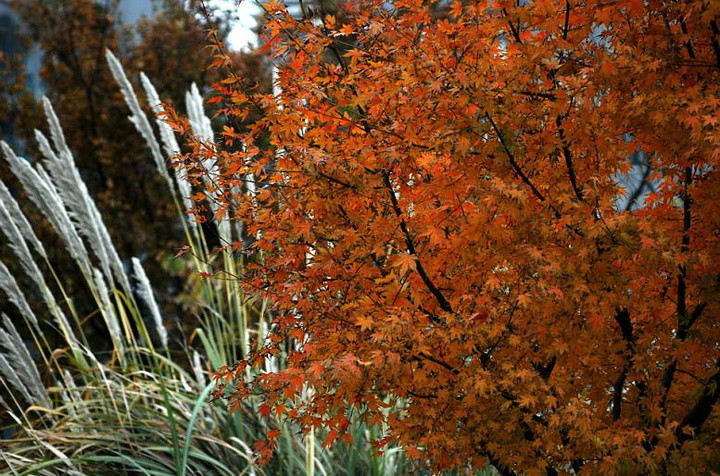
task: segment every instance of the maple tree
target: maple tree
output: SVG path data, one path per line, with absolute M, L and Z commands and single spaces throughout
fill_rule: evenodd
M 223 113 L 239 124 L 253 111 L 262 111 L 259 122 L 226 128 L 218 145 L 199 144 L 185 162 L 216 153 L 223 171 L 214 183 L 224 191 L 225 207 L 253 238 L 241 287 L 271 299 L 275 316 L 270 334 L 246 360 L 219 370 L 217 397 L 229 397 L 231 406 L 258 393 L 263 396 L 262 415 L 280 415 L 303 426 L 327 429 L 327 444 L 345 438 L 350 417 L 387 426 L 387 436 L 376 445 L 396 444 L 434 468 L 494 466 L 501 474 L 707 474 L 720 468 L 720 416 L 716 405 L 720 392 L 720 252 L 719 165 L 720 155 L 720 3 L 707 1 L 503 0 L 433 4 L 407 0 L 392 2 L 345 2 L 335 17 L 318 8 L 312 15 L 294 19 L 280 3 L 265 4 L 264 46 L 277 63 L 279 95 L 262 94 L 242 86 L 239 76 L 229 73 L 216 92 Z M 653 191 L 620 207 L 625 190 L 618 182 L 639 152 L 646 158 Z M 287 366 L 279 371 L 247 373 L 284 349 L 288 352 Z M 276 433 L 257 448 L 267 456 Z

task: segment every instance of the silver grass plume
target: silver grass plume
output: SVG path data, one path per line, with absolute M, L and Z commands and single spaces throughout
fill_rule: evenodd
M 167 348 L 168 336 L 167 331 L 163 323 L 159 307 L 156 301 L 149 281 L 143 267 L 138 258 L 134 257 L 132 259 L 133 272 L 138 284 L 136 289 L 136 293 L 140 301 L 144 303 L 148 310 L 150 319 L 159 342 L 161 348 Z
M 4 348 L 20 379 L 26 386 L 29 392 L 35 397 L 36 401 L 45 401 L 48 397 L 44 385 L 31 356 L 25 344 L 8 316 L 2 313 L 2 317 L 5 329 L 0 328 L 0 346 Z
M 61 389 L 60 394 L 62 400 L 65 405 L 64 409 L 68 412 L 67 413 L 75 419 L 78 417 L 77 412 L 69 391 L 64 384 L 60 381 L 56 381 L 56 387 Z M 69 431 L 74 433 L 78 432 L 79 428 L 70 428 Z
M 117 316 L 114 308 L 111 302 L 109 293 L 102 274 L 98 269 L 93 268 L 93 274 L 96 288 L 98 293 L 101 306 L 101 310 L 102 314 L 105 319 L 113 342 L 120 354 L 122 354 L 124 350 L 122 335 Z
M 49 100 L 44 97 L 43 104 L 54 145 L 58 152 L 57 156 L 50 155 L 45 157 L 50 168 L 50 173 L 65 204 L 78 218 L 81 233 L 85 233 L 88 238 L 96 241 L 98 257 L 106 256 L 115 277 L 127 292 L 131 291 L 130 286 L 121 261 L 94 201 L 91 197 L 83 180 L 75 164 L 72 154 L 65 141 L 59 121 Z M 36 131 L 36 137 L 41 141 L 42 134 Z M 41 148 L 48 152 L 47 148 L 41 142 Z M 109 281 L 112 276 L 108 275 Z M 93 239 L 88 237 L 94 235 Z
M 72 401 L 82 401 L 82 397 L 80 392 L 79 392 L 74 379 L 72 375 L 68 369 L 63 369 L 64 387 L 67 392 L 62 392 L 67 394 L 67 400 Z
M 36 317 L 25 297 L 14 278 L 4 263 L 0 262 L 0 288 L 4 291 L 7 296 L 8 300 L 14 304 L 25 318 L 38 328 L 38 322 Z
M 156 115 L 156 123 L 158 127 L 165 152 L 168 157 L 172 156 L 180 152 L 180 148 L 173 131 L 169 124 L 160 116 L 164 111 L 160 98 L 153 84 L 145 74 L 141 71 L 140 75 L 141 83 L 146 93 L 150 107 Z
M 204 389 L 206 384 L 205 377 L 202 367 L 200 354 L 195 350 L 193 350 L 192 363 L 192 367 L 195 378 L 199 389 Z
M 48 219 L 55 230 L 61 237 L 67 250 L 85 273 L 89 272 L 89 259 L 83 243 L 72 224 L 59 196 L 53 186 L 36 172 L 27 161 L 15 155 L 13 151 L 6 143 L 2 142 L 2 149 L 13 173 L 20 180 L 30 199 Z
M 28 389 L 5 356 L 6 355 L 0 353 L 0 378 L 20 393 L 25 400 L 31 405 L 37 403 L 35 396 L 30 394 Z
M 210 119 L 205 115 L 204 110 L 203 101 L 196 84 L 193 83 L 189 92 L 186 92 L 185 98 L 188 117 L 194 135 L 198 137 L 203 143 L 212 147 L 214 136 Z M 202 165 L 205 170 L 204 178 L 208 191 L 207 196 L 209 205 L 214 217 L 216 217 L 219 208 L 218 199 L 218 193 L 213 182 L 214 177 L 218 176 L 217 160 L 213 157 L 202 160 Z M 232 240 L 230 222 L 226 219 L 219 220 L 215 219 L 221 241 L 228 245 Z M 209 192 L 209 190 L 215 190 L 214 192 Z
M 4 203 L 11 217 L 19 230 L 27 242 L 29 242 L 33 247 L 43 258 L 47 258 L 46 252 L 42 243 L 35 234 L 29 222 L 16 201 L 10 192 L 2 181 L 0 181 L 0 202 Z
M 278 105 L 279 108 L 282 108 L 282 88 L 280 84 L 279 72 L 279 68 L 277 64 L 273 64 L 271 71 L 271 80 L 273 92 L 273 96 Z
M 64 368 L 63 373 L 66 387 L 71 393 L 74 400 L 81 400 L 82 397 L 69 370 Z
M 64 206 L 63 201 L 49 175 L 41 165 L 37 164 L 34 173 L 38 180 L 38 184 L 41 188 L 43 194 L 51 198 L 52 206 L 46 205 L 48 209 L 46 216 L 53 216 L 58 225 L 55 229 L 65 241 L 67 250 L 76 261 L 83 272 L 85 276 L 89 276 L 91 264 L 90 257 L 83 241 L 69 213 Z M 49 220 L 53 223 L 53 217 Z
M 75 346 L 78 342 L 67 319 L 60 308 L 45 280 L 41 271 L 30 254 L 30 252 L 20 233 L 12 222 L 7 211 L 2 203 L 0 203 L 0 227 L 8 238 L 11 248 L 14 252 L 21 266 L 32 280 L 36 283 L 41 292 L 42 297 L 49 309 L 54 315 L 61 331 L 70 345 Z
M 195 135 L 205 142 L 210 143 L 214 142 L 214 133 L 213 133 L 210 119 L 205 115 L 202 97 L 196 84 L 192 83 L 190 91 L 186 93 L 186 106 L 191 126 Z
M 168 173 L 165 161 L 162 155 L 154 133 L 145 113 L 141 109 L 133 88 L 128 79 L 123 69 L 121 64 L 108 48 L 106 51 L 106 58 L 111 72 L 114 78 L 120 87 L 122 93 L 132 113 L 129 119 L 147 142 L 151 150 L 152 155 L 159 172 L 172 187 L 172 182 Z
M 35 283 L 41 291 L 41 295 L 50 310 L 55 316 L 61 331 L 65 337 L 69 344 L 73 346 L 77 344 L 77 340 L 66 318 L 59 307 L 43 276 L 43 274 L 33 259 L 29 249 L 22 236 L 12 220 L 4 205 L 0 202 L 0 227 L 7 238 L 10 246 L 17 258 L 21 266 L 26 273 Z
M 154 86 L 144 73 L 140 73 L 141 82 L 148 98 L 148 101 L 153 111 L 156 115 L 156 121 L 166 154 L 169 158 L 179 153 L 180 149 L 174 133 L 172 129 L 169 125 L 160 115 L 164 110 L 158 94 Z M 173 168 L 178 188 L 186 211 L 190 211 L 194 206 L 190 198 L 192 191 L 191 185 L 181 170 Z M 190 220 L 191 226 L 196 227 L 197 223 L 193 220 Z
M 44 297 L 47 287 L 41 271 L 35 262 L 27 245 L 20 232 L 11 217 L 4 204 L 0 201 L 0 229 L 6 237 L 11 248 L 18 259 L 20 265 L 28 276 L 36 282 L 43 292 Z
M 80 344 L 71 327 L 66 317 L 60 308 L 52 297 L 53 301 L 53 306 L 51 309 L 54 315 L 56 323 L 58 324 L 60 332 L 62 333 L 68 344 L 73 348 L 78 348 Z
M 49 173 L 38 166 L 38 173 L 57 197 L 61 206 L 68 214 L 74 224 L 72 229 L 77 229 L 82 236 L 84 236 L 99 261 L 106 274 L 110 276 L 110 264 L 108 255 L 102 243 L 99 230 L 95 221 L 91 210 L 85 202 L 84 194 L 78 187 L 74 171 L 68 168 L 55 153 L 46 137 L 42 132 L 35 130 L 35 136 Z

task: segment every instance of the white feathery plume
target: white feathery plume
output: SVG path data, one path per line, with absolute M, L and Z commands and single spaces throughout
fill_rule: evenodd
M 85 195 L 78 184 L 79 173 L 73 167 L 69 167 L 56 155 L 44 134 L 38 130 L 35 130 L 35 136 L 49 172 L 48 176 L 44 170 L 38 170 L 38 174 L 44 177 L 48 187 L 53 189 L 75 224 L 80 233 L 84 236 L 107 274 L 110 267 L 109 258 L 100 238 L 100 234 L 90 209 L 85 202 Z M 56 122 L 49 119 L 49 123 Z M 49 118 L 52 114 L 47 114 Z
M 242 183 L 248 196 L 254 197 L 256 193 L 256 187 L 254 175 L 253 173 L 247 173 L 242 176 Z M 235 230 L 237 238 L 241 240 L 244 239 L 244 228 L 241 220 L 235 220 Z M 239 196 L 242 192 L 240 185 L 234 187 L 232 192 L 234 196 Z M 244 160 L 246 164 L 250 165 L 253 160 L 247 157 Z M 247 148 L 244 142 L 242 145 L 242 151 L 247 153 Z
M 250 173 L 248 174 L 247 174 L 244 181 L 247 192 L 252 198 L 256 195 L 256 184 L 254 176 L 254 174 Z
M 149 318 L 152 320 L 152 324 L 158 337 L 161 349 L 167 347 L 168 337 L 167 331 L 163 323 L 159 307 L 156 301 L 149 281 L 142 265 L 138 258 L 134 257 L 132 259 L 133 273 L 137 279 L 138 285 L 136 291 L 138 297 L 147 307 L 150 314 Z
M 42 166 L 38 163 L 35 170 L 30 168 L 36 178 L 40 197 L 49 199 L 44 205 L 45 210 L 41 209 L 51 222 L 54 228 L 63 239 L 66 249 L 76 262 L 86 276 L 89 276 L 90 268 L 90 257 L 83 241 L 70 216 L 63 203 L 62 199 L 48 174 Z
M 199 389 L 204 389 L 206 384 L 205 377 L 202 367 L 200 354 L 195 350 L 193 350 L 192 367 L 197 384 Z
M 128 293 L 131 292 L 131 287 L 123 265 L 107 229 L 102 219 L 98 210 L 94 206 L 94 201 L 93 204 L 96 223 L 97 221 L 101 226 L 100 230 L 103 243 L 111 258 L 111 266 L 114 272 L 115 277 L 121 284 Z
M 62 389 L 61 397 L 66 406 L 68 413 L 77 418 L 78 414 L 76 407 L 75 402 L 80 402 L 83 400 L 72 376 L 68 369 L 64 369 L 63 372 L 64 382 L 57 382 L 57 386 Z M 80 432 L 81 428 L 71 428 L 70 432 Z M 89 421 L 88 417 L 86 417 L 82 420 Z
M 4 204 L 0 201 L 0 229 L 6 237 L 11 248 L 18 259 L 19 263 L 28 276 L 34 280 L 40 287 L 44 291 L 47 287 L 41 271 L 35 262 L 27 245 L 20 232 L 11 217 Z
M 274 373 L 278 371 L 279 368 L 278 357 L 274 355 L 269 355 L 265 357 L 264 363 L 266 371 L 270 373 Z M 268 340 L 267 336 L 271 334 L 271 329 L 276 327 L 273 325 L 269 325 L 264 319 L 261 323 L 262 331 L 263 329 L 262 336 L 266 336 L 262 339 L 267 342 Z M 249 355 L 250 352 L 249 343 L 247 343 L 246 351 L 246 355 Z
M 2 313 L 3 322 L 5 326 L 5 331 L 0 327 L 0 346 L 4 347 L 7 354 L 17 370 L 17 374 L 37 400 L 42 402 L 48 398 L 44 385 L 31 356 L 25 344 L 8 316 Z
M 196 84 L 192 83 L 190 91 L 186 92 L 185 97 L 186 107 L 189 121 L 194 135 L 200 139 L 203 143 L 212 147 L 214 139 L 214 135 L 212 129 L 210 119 L 205 115 L 204 110 L 203 101 Z M 210 179 L 217 174 L 216 160 L 214 156 L 202 160 L 202 164 L 210 176 L 205 179 Z
M 62 204 L 61 200 L 53 186 L 49 183 L 34 170 L 27 161 L 15 155 L 13 151 L 6 143 L 2 142 L 2 149 L 13 173 L 20 180 L 30 199 L 48 219 L 56 231 L 62 238 L 66 248 L 84 272 L 89 271 L 87 252 L 79 236 L 74 228 L 66 211 Z
M 35 234 L 29 222 L 16 201 L 10 192 L 2 181 L 0 181 L 0 202 L 4 203 L 10 215 L 23 236 L 43 258 L 47 258 L 47 255 L 41 242 Z
M 205 115 L 204 110 L 203 101 L 196 84 L 193 83 L 189 92 L 185 95 L 188 117 L 194 135 L 198 137 L 203 143 L 211 147 L 213 146 L 214 136 L 210 119 Z M 206 186 L 208 190 L 207 197 L 209 205 L 216 223 L 221 240 L 226 244 L 232 241 L 230 222 L 226 219 L 216 219 L 219 207 L 218 202 L 218 191 L 209 192 L 215 188 L 213 181 L 219 174 L 215 157 L 205 159 L 201 161 L 202 165 L 205 170 L 204 178 Z
M 132 113 L 129 118 L 146 141 L 150 147 L 153 158 L 160 174 L 171 184 L 173 184 L 168 173 L 165 161 L 162 155 L 154 133 L 145 113 L 141 109 L 133 88 L 128 79 L 123 69 L 121 64 L 108 48 L 106 51 L 106 57 L 111 73 L 120 87 L 122 93 Z
M 141 83 L 145 91 L 148 98 L 148 102 L 153 111 L 156 115 L 156 120 L 166 155 L 170 157 L 180 152 L 180 148 L 173 131 L 169 124 L 162 119 L 161 115 L 164 111 L 160 98 L 153 84 L 142 71 L 140 74 Z
M 31 405 L 37 403 L 36 398 L 30 394 L 27 388 L 23 383 L 19 376 L 13 368 L 9 361 L 6 359 L 5 355 L 0 353 L 0 377 L 19 392 L 26 401 Z
M 281 99 L 282 97 L 282 88 L 280 84 L 279 72 L 279 68 L 277 64 L 273 64 L 271 71 L 271 79 L 273 92 L 273 96 L 278 105 L 279 108 L 283 108 Z
M 4 291 L 7 296 L 9 301 L 13 303 L 19 310 L 24 317 L 28 320 L 38 329 L 38 322 L 36 317 L 25 297 L 14 278 L 4 263 L 0 262 L 0 288 Z
M 56 318 L 61 330 L 69 344 L 73 345 L 78 342 L 66 318 L 59 307 L 43 276 L 41 271 L 33 259 L 29 249 L 22 236 L 10 217 L 4 205 L 0 202 L 0 228 L 8 239 L 9 244 L 18 259 L 18 261 L 26 273 L 36 284 L 39 288 L 43 299 Z
M 93 268 L 93 273 L 95 284 L 100 300 L 102 314 L 105 319 L 111 338 L 119 353 L 122 354 L 124 349 L 122 335 L 115 310 L 111 302 L 109 293 L 102 274 L 98 269 Z
M 83 192 L 74 172 L 73 167 L 69 167 L 56 155 L 44 134 L 38 130 L 35 130 L 35 136 L 47 167 L 49 174 L 38 164 L 37 174 L 42 177 L 47 185 L 57 197 L 61 207 L 65 210 L 74 223 L 73 229 L 77 229 L 86 239 L 108 277 L 110 272 L 109 258 L 101 240 L 100 233 L 93 217 L 92 210 L 85 204 L 85 197 L 88 191 Z
M 154 86 L 144 73 L 140 73 L 141 82 L 148 98 L 148 101 L 153 111 L 156 115 L 156 122 L 158 126 L 166 154 L 169 158 L 179 153 L 180 149 L 174 133 L 171 127 L 160 115 L 164 110 L 158 94 Z M 190 198 L 192 191 L 191 185 L 181 170 L 173 168 L 176 181 L 186 212 L 193 208 L 193 204 Z M 193 220 L 190 220 L 191 226 L 196 227 L 197 223 Z
M 98 257 L 106 257 L 115 277 L 127 292 L 131 289 L 124 268 L 94 201 L 91 197 L 74 161 L 72 154 L 65 142 L 60 124 L 49 100 L 43 97 L 43 104 L 54 145 L 59 155 L 46 157 L 49 167 L 52 162 L 50 173 L 65 204 L 77 217 L 81 232 L 89 236 L 94 235 L 94 238 L 87 238 L 96 242 Z M 35 133 L 38 138 L 42 137 L 41 133 Z M 112 282 L 110 275 L 106 277 Z
M 190 91 L 186 93 L 186 106 L 191 126 L 195 135 L 205 142 L 210 143 L 214 142 L 214 133 L 213 133 L 210 119 L 205 115 L 204 110 L 203 101 L 196 83 L 192 83 Z
M 70 392 L 74 400 L 78 401 L 82 400 L 82 397 L 69 370 L 64 368 L 63 373 L 66 387 Z
M 79 348 L 79 342 L 76 337 L 66 317 L 60 308 L 55 304 L 54 312 L 56 321 L 60 327 L 60 330 L 63 334 L 67 342 L 71 347 L 75 348 Z
M 74 418 L 77 418 L 77 411 L 75 410 L 75 406 L 71 397 L 69 391 L 66 387 L 62 382 L 56 380 L 56 387 L 61 389 L 60 394 L 62 400 L 65 405 L 64 409 Z M 71 432 L 78 432 L 79 428 L 72 427 L 68 430 Z

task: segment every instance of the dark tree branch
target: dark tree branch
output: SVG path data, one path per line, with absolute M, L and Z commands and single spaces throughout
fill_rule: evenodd
M 443 311 L 453 313 L 452 307 L 438 287 L 432 281 L 423 266 L 421 262 L 413 240 L 406 223 L 391 183 L 389 173 L 385 172 L 383 174 L 384 185 L 388 190 L 390 196 L 393 209 L 397 217 L 400 218 L 400 228 L 405 238 L 406 246 L 410 254 L 413 255 L 417 271 L 423 282 L 436 299 Z
M 497 135 L 505 153 L 508 158 L 511 165 L 514 170 L 524 183 L 529 186 L 533 193 L 541 202 L 545 202 L 547 200 L 544 196 L 535 186 L 530 180 L 529 178 L 523 171 L 518 164 L 513 154 L 510 150 L 505 140 L 503 135 L 490 115 L 486 112 L 486 117 L 489 121 L 493 129 Z M 553 207 L 556 217 L 560 216 L 559 212 Z
M 506 142 L 502 133 L 487 111 L 485 115 L 494 130 L 513 169 L 525 184 L 529 187 L 540 202 L 546 202 L 546 198 L 534 185 L 527 175 L 523 171 L 518 164 L 513 153 L 510 150 Z M 584 238 L 584 233 L 575 226 L 566 223 L 566 227 L 579 237 Z M 551 209 L 556 219 L 560 219 L 562 215 L 558 209 L 552 204 L 547 201 L 547 206 Z
M 697 320 L 707 306 L 707 302 L 702 302 L 698 304 L 690 315 L 690 316 L 685 319 L 681 320 L 679 328 L 675 337 L 681 341 L 685 341 L 687 339 L 689 331 L 692 326 Z
M 626 212 L 630 210 L 640 197 L 644 191 L 648 183 L 647 181 L 649 177 L 652 172 L 652 168 L 647 164 L 640 182 L 640 186 L 636 187 L 632 194 L 629 198 L 624 210 Z
M 520 37 L 519 29 L 517 29 L 510 18 L 508 13 L 506 9 L 504 7 L 502 10 L 503 14 L 507 17 L 509 26 L 512 34 L 515 40 L 521 45 L 523 44 L 523 43 Z
M 679 317 L 679 327 L 676 334 L 676 338 L 682 342 L 687 339 L 690 328 L 700 316 L 705 308 L 707 303 L 703 302 L 697 306 L 688 318 Z M 667 399 L 677 370 L 678 360 L 674 358 L 670 365 L 664 370 L 661 382 L 664 389 L 664 392 L 661 401 L 661 408 L 665 409 L 667 405 Z
M 418 355 L 436 364 L 445 369 L 454 375 L 460 374 L 458 373 L 460 372 L 449 364 L 433 356 L 423 352 Z
M 686 338 L 691 325 L 695 322 L 705 307 L 705 302 L 698 305 L 691 316 L 687 316 L 687 292 L 686 288 L 687 270 L 685 264 L 679 266 L 679 270 L 677 291 L 676 312 L 678 316 L 678 324 L 676 337 L 683 342 Z M 685 172 L 685 177 L 684 190 L 682 198 L 683 202 L 683 232 L 680 251 L 682 255 L 689 250 L 690 238 L 689 233 L 692 219 L 691 212 L 691 199 L 688 188 L 692 180 L 692 171 L 690 167 L 686 167 Z M 668 395 L 670 391 L 677 367 L 677 359 L 674 359 L 670 365 L 666 368 L 663 374 L 661 383 L 664 388 L 664 392 L 661 401 L 661 407 L 665 413 Z
M 715 20 L 710 20 L 710 27 L 713 33 L 713 37 L 711 42 L 712 44 L 716 60 L 716 64 L 719 69 L 720 67 L 720 42 L 718 39 L 720 36 L 720 28 Z
M 622 337 L 626 344 L 626 360 L 620 373 L 613 386 L 612 413 L 612 417 L 614 421 L 618 421 L 621 415 L 622 401 L 622 394 L 628 373 L 632 367 L 634 360 L 634 348 L 635 338 L 633 334 L 633 328 L 628 309 L 623 308 L 616 311 L 614 318 L 621 330 Z
M 709 379 L 707 384 L 704 387 L 701 394 L 695 404 L 684 417 L 676 431 L 676 435 L 680 444 L 693 438 L 700 430 L 712 411 L 714 406 L 720 397 L 720 370 L 717 370 Z M 692 429 L 692 434 L 685 431 L 686 428 Z M 715 364 L 720 368 L 720 358 Z
M 547 364 L 543 365 L 539 364 L 535 364 L 534 367 L 539 376 L 546 382 L 548 381 L 555 367 L 557 360 L 556 356 L 554 354 L 550 359 Z
M 693 46 L 691 41 L 688 39 L 685 44 L 688 54 L 690 58 L 694 59 L 696 58 Z M 681 29 L 684 35 L 688 35 L 688 30 L 683 16 L 680 16 L 680 23 Z
M 683 231 L 680 251 L 682 255 L 689 250 L 690 238 L 689 233 L 692 219 L 691 212 L 691 198 L 688 189 L 692 180 L 692 172 L 690 167 L 686 167 L 685 172 L 685 177 L 684 190 L 682 198 L 683 202 Z M 686 288 L 687 270 L 685 264 L 679 266 L 678 284 L 676 309 L 679 321 L 684 319 L 687 311 L 686 294 Z
M 581 188 L 578 187 L 576 173 L 573 164 L 571 152 L 568 145 L 563 127 L 562 126 L 564 117 L 559 115 L 556 121 L 558 128 L 558 132 L 562 145 L 562 150 L 572 188 L 576 196 L 580 202 L 584 202 Z

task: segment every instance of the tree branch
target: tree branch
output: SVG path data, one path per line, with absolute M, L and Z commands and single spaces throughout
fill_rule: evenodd
M 514 25 L 506 9 L 504 7 L 502 10 L 503 14 L 507 17 L 509 26 L 513 36 L 517 42 L 521 45 L 523 44 L 523 43 L 520 36 L 519 31 Z
M 676 309 L 678 317 L 678 324 L 676 336 L 680 341 L 684 341 L 686 338 L 691 325 L 695 322 L 705 308 L 706 303 L 699 304 L 693 312 L 691 316 L 687 316 L 687 291 L 686 287 L 687 271 L 685 264 L 679 266 Z M 692 171 L 690 167 L 685 167 L 685 174 L 684 191 L 682 196 L 683 202 L 683 231 L 680 251 L 682 255 L 689 250 L 690 238 L 689 233 L 692 219 L 691 212 L 691 199 L 688 188 L 692 181 Z M 672 362 L 664 371 L 661 383 L 665 390 L 661 400 L 661 407 L 665 413 L 668 395 L 671 388 L 678 362 L 676 358 Z
M 511 165 L 517 174 L 525 184 L 529 186 L 533 193 L 541 202 L 545 202 L 547 200 L 544 196 L 535 186 L 530 180 L 529 178 L 523 171 L 518 164 L 513 154 L 510 150 L 505 140 L 503 135 L 494 121 L 487 111 L 485 115 L 489 121 L 493 129 L 497 135 L 505 153 L 508 158 Z M 551 205 L 558 219 L 560 215 L 558 211 Z
M 572 188 L 576 196 L 580 202 L 584 202 L 582 194 L 582 190 L 578 187 L 576 175 L 573 164 L 571 152 L 567 143 L 563 126 L 562 128 L 563 120 L 563 116 L 558 116 L 556 121 L 558 128 L 558 132 L 562 145 L 562 150 Z
M 632 207 L 637 201 L 640 197 L 648 184 L 648 179 L 651 173 L 652 173 L 652 169 L 648 163 L 640 180 L 640 185 L 634 190 L 632 194 L 628 199 L 627 203 L 624 210 L 626 212 L 632 209 Z
M 408 251 L 414 258 L 417 271 L 423 282 L 436 299 L 443 311 L 453 313 L 452 307 L 438 287 L 432 281 L 428 275 L 421 262 L 405 220 L 402 216 L 402 211 L 400 207 L 396 196 L 391 184 L 388 172 L 383 172 L 383 179 L 385 187 L 387 188 L 390 196 L 393 209 L 397 217 L 400 218 L 400 228 L 403 233 Z
M 690 58 L 694 59 L 696 58 L 693 46 L 691 41 L 688 39 L 685 44 L 687 50 Z M 688 31 L 684 18 L 684 16 L 680 16 L 680 23 L 681 29 L 684 35 L 688 35 Z
M 718 39 L 720 36 L 720 28 L 715 20 L 710 20 L 710 27 L 713 33 L 713 38 L 711 42 L 713 47 L 714 52 L 716 59 L 716 64 L 719 69 L 720 67 L 720 42 Z
M 632 366 L 634 361 L 634 345 L 635 339 L 633 333 L 633 327 L 630 319 L 630 315 L 628 310 L 624 308 L 616 311 L 615 320 L 620 327 L 623 339 L 626 343 L 626 360 L 620 374 L 616 380 L 613 386 L 612 413 L 612 417 L 614 421 L 618 421 L 621 415 L 622 395 L 628 373 Z
M 712 411 L 714 406 L 720 397 L 720 370 L 717 370 L 709 379 L 695 405 L 690 409 L 681 422 L 676 431 L 676 435 L 680 444 L 693 438 L 700 430 Z M 688 427 L 693 431 L 690 434 L 682 429 Z M 720 358 L 715 364 L 720 368 Z

